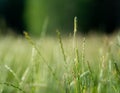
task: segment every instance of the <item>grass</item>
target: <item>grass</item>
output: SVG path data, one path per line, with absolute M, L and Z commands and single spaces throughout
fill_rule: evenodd
M 66 38 L 67 37 L 62 37 L 59 32 L 58 38 L 56 37 L 49 37 L 38 39 L 34 39 L 35 41 L 34 42 L 28 34 L 28 41 L 27 39 L 18 37 L 19 38 L 11 37 L 1 37 L 0 40 L 1 44 L 0 45 L 0 80 L 0 92 L 3 93 L 119 93 L 120 91 L 120 71 L 119 67 L 120 63 L 119 64 L 120 57 L 119 59 L 120 52 L 119 43 L 117 39 L 117 36 L 113 36 L 108 38 L 104 36 L 88 36 L 85 38 L 81 36 L 76 36 L 75 43 L 73 43 L 73 37 L 69 36 Z M 75 44 L 74 46 L 72 45 Z
M 43 37 L 39 39 L 32 39 L 25 31 L 25 37 L 15 37 L 9 36 L 0 38 L 0 93 L 120 93 L 120 68 L 119 70 L 120 62 L 119 64 L 120 56 L 120 40 L 119 35 L 108 36 L 102 35 L 89 35 L 85 37 L 81 36 L 77 36 L 77 19 L 75 16 L 74 23 L 74 31 L 73 36 L 62 37 L 59 31 L 57 31 L 58 37 Z

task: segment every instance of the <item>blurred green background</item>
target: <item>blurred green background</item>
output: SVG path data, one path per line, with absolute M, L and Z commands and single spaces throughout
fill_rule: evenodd
M 119 29 L 120 25 L 120 11 L 119 13 L 120 7 L 120 0 L 74 0 L 0 0 L 0 31 L 2 34 L 6 34 L 10 32 L 14 32 L 18 34 L 24 33 L 23 32 L 24 30 L 28 31 L 31 35 L 40 36 L 44 36 L 47 34 L 51 35 L 55 33 L 56 29 L 63 31 L 63 33 L 69 33 L 73 31 L 73 20 L 76 15 L 78 18 L 78 30 L 82 33 L 87 33 L 91 31 L 92 30 L 93 31 L 100 32 L 111 33 L 118 29 Z

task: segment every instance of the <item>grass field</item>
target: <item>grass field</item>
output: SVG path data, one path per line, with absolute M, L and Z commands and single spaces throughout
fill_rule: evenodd
M 119 42 L 120 44 L 120 39 L 117 34 L 112 36 L 98 35 L 89 35 L 85 37 L 81 36 L 63 36 L 63 37 L 58 33 L 59 35 L 55 37 L 36 38 L 32 38 L 26 33 L 26 37 L 14 37 L 12 36 L 0 37 L 0 93 L 120 93 L 120 67 L 119 69 L 120 63 L 120 49 Z

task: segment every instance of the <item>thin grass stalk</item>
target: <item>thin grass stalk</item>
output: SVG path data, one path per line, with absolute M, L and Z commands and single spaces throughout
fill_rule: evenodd
M 76 21 L 78 21 L 76 15 L 74 18 L 74 27 L 73 40 L 73 48 L 75 52 L 75 61 L 74 59 L 75 63 L 75 71 L 74 69 L 75 78 L 74 76 L 75 80 L 73 81 L 77 82 L 75 84 L 75 90 L 76 88 L 75 92 L 77 93 L 80 93 L 81 92 L 80 85 L 80 69 L 79 65 L 80 67 L 79 56 L 77 45 L 76 35 L 77 31 L 78 22 Z
M 75 53 L 75 57 L 74 62 L 75 66 L 74 64 L 75 68 L 75 71 L 74 69 L 75 78 L 78 78 L 76 76 L 79 76 L 77 75 L 78 67 L 79 58 L 78 55 L 78 49 L 76 48 L 77 44 L 76 46 L 77 43 L 76 40 L 77 26 L 77 17 L 75 15 L 74 20 L 74 29 L 73 33 L 74 31 L 73 36 L 73 49 Z M 73 74 L 73 76 L 74 76 L 74 75 Z
M 42 55 L 39 49 L 36 44 L 31 38 L 26 31 L 25 33 L 24 31 L 24 35 L 25 37 L 35 49 L 37 52 L 39 56 L 40 58 L 41 56 L 41 58 L 46 66 L 47 66 L 54 78 L 56 82 L 57 82 L 61 89 L 62 91 L 62 86 L 60 82 L 59 81 L 59 80 L 56 75 L 52 68 L 51 67 L 48 63 L 47 61 Z
M 36 44 L 31 38 L 26 31 L 25 33 L 24 31 L 24 34 L 26 38 L 33 46 L 37 52 L 38 54 L 44 62 L 53 75 L 55 79 L 56 80 L 57 80 L 56 76 L 53 70 L 45 59 L 42 55 L 40 51 L 39 50 L 39 49 Z
M 108 73 L 109 77 L 108 80 L 109 82 L 108 93 L 111 92 L 112 86 L 112 76 L 111 78 L 112 72 L 112 63 L 110 59 L 109 62 L 108 66 L 109 72 Z
M 78 49 L 76 47 L 75 52 L 75 72 L 76 70 L 75 74 L 76 72 L 76 77 L 79 78 L 80 74 L 80 69 L 79 65 L 80 67 L 79 56 Z
M 28 73 L 30 72 L 30 67 L 27 67 L 24 73 L 23 72 L 23 76 L 21 78 L 21 82 L 19 84 L 21 87 L 25 82 L 25 80 L 27 80 Z
M 19 79 L 16 73 L 7 65 L 5 65 L 5 68 L 10 72 L 12 72 L 10 73 L 14 76 L 17 81 L 18 84 L 20 80 Z
M 89 63 L 89 61 L 87 61 L 87 63 L 90 74 L 89 82 L 92 83 L 93 83 L 93 73 Z M 91 85 L 91 83 L 89 89 L 88 87 L 88 92 L 90 92 L 91 91 L 92 93 Z
M 31 81 L 32 85 L 35 83 L 36 71 L 35 72 L 36 68 L 35 63 L 35 59 L 37 52 L 33 46 L 32 51 L 31 64 L 31 68 L 32 66 L 31 70 L 32 70 L 31 73 L 32 71 L 31 75 L 32 83 Z M 35 93 L 36 89 L 33 85 L 32 88 L 32 93 Z
M 76 73 L 75 71 L 76 75 L 76 93 L 80 93 L 81 92 L 80 83 L 80 69 L 79 65 L 80 67 L 79 56 L 78 49 L 76 47 L 75 56 L 76 56 L 75 60 L 75 64 L 76 70 L 75 69 Z
M 84 72 L 85 64 L 85 40 L 86 40 L 84 36 L 83 40 L 82 49 L 82 60 L 81 58 L 82 62 L 82 74 Z
M 29 65 L 30 66 L 28 66 L 23 74 L 23 76 L 21 78 L 21 82 L 19 84 L 21 87 L 25 82 L 25 80 L 27 80 L 28 74 L 32 73 L 31 74 L 33 75 L 30 76 L 32 81 L 31 80 L 32 85 L 35 83 L 35 79 L 36 75 L 34 74 L 36 74 L 35 69 L 36 69 L 35 64 L 35 59 L 37 52 L 33 46 L 32 51 L 31 61 Z M 32 88 L 32 93 L 35 93 L 36 89 L 34 86 L 31 86 L 32 87 L 31 90 Z
M 120 82 L 120 71 L 118 66 L 116 62 L 114 62 L 114 64 L 117 76 L 117 78 Z M 113 86 L 113 87 L 116 92 L 116 93 L 120 93 L 119 87 L 117 87 Z M 118 85 L 117 84 L 117 86 L 118 86 Z
M 68 66 L 65 53 L 62 41 L 61 35 L 59 31 L 57 30 L 58 39 L 59 39 L 60 46 L 64 60 L 65 64 L 64 67 L 68 74 Z M 68 78 L 69 78 L 67 74 L 64 78 L 65 80 L 64 79 L 65 89 L 65 93 L 69 93 L 70 88 L 69 90 L 69 84 L 70 82 Z
M 57 30 L 58 37 L 60 45 L 61 50 L 63 55 L 64 61 L 66 64 L 67 65 L 66 57 L 63 45 L 61 35 L 59 31 Z
M 119 79 L 120 79 L 120 71 L 118 66 L 117 63 L 114 63 L 117 74 Z
M 85 38 L 83 38 L 82 50 L 81 63 L 81 72 L 84 73 L 85 71 Z M 82 87 L 82 93 L 84 91 L 84 87 L 86 86 L 82 86 L 85 84 L 85 80 L 86 80 L 84 76 L 83 78 L 81 78 L 82 83 L 81 81 Z
M 74 37 L 75 37 L 77 30 L 77 17 L 75 15 L 74 20 Z
M 0 84 L 12 87 L 19 90 L 20 91 L 24 93 L 26 93 L 23 89 L 18 86 L 15 85 L 11 83 L 5 82 L 4 83 L 0 83 Z
M 88 68 L 92 76 L 92 71 L 88 60 L 87 62 Z
M 104 63 L 105 59 L 103 55 L 102 60 L 102 64 L 100 72 L 99 79 L 98 88 L 97 89 L 98 93 L 103 93 L 101 92 L 102 88 L 102 84 L 103 74 L 105 66 L 105 61 Z
M 73 40 L 73 48 L 75 51 L 76 45 L 76 39 L 77 27 L 77 17 L 74 17 L 74 27 Z

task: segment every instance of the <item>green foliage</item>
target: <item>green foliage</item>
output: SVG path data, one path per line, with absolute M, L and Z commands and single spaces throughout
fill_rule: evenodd
M 1 41 L 0 48 L 0 77 L 1 75 L 0 82 L 0 92 L 3 93 L 9 93 L 7 92 L 16 93 L 119 93 L 120 91 L 120 76 L 119 61 L 120 49 L 118 45 L 119 42 L 116 40 L 116 36 L 114 36 L 108 39 L 108 37 L 97 37 L 93 36 L 83 37 L 81 36 L 77 37 L 76 35 L 76 31 L 73 37 L 68 37 L 66 38 L 61 36 L 60 32 L 56 32 L 58 33 L 58 38 L 53 38 L 49 37 L 38 39 L 35 41 L 31 38 L 27 32 L 24 32 L 25 36 L 26 39 L 21 38 L 5 37 L 0 38 L 0 43 Z M 27 38 L 28 42 L 25 42 Z M 76 21 L 75 24 L 77 25 Z M 77 27 L 76 30 L 77 32 Z M 74 43 L 74 48 L 73 46 Z

